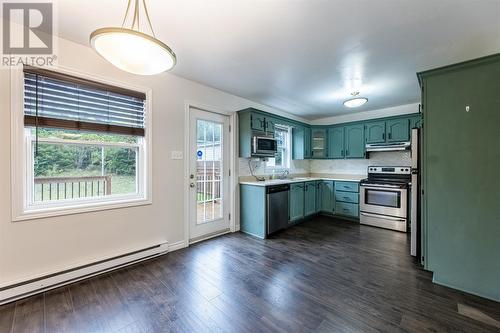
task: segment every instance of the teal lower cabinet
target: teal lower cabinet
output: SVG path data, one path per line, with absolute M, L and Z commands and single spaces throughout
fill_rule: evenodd
M 319 210 L 321 213 L 334 214 L 334 182 L 327 180 L 319 181 L 319 203 L 320 207 Z
M 359 182 L 353 182 L 339 181 L 335 183 L 335 213 L 336 215 L 348 217 L 357 219 L 359 216 Z
M 241 184 L 240 187 L 240 230 L 245 233 L 264 239 L 266 236 L 266 227 L 267 223 L 266 218 L 266 187 L 262 186 L 245 185 Z
M 313 182 L 308 182 L 304 183 L 304 216 L 307 217 L 315 214 L 316 212 L 316 199 L 317 195 L 316 186 L 316 181 L 311 181 Z
M 349 217 L 358 218 L 359 216 L 359 205 L 357 204 L 342 202 L 336 201 L 335 206 L 336 215 L 340 215 Z
M 304 183 L 294 183 L 290 185 L 289 200 L 289 223 L 295 222 L 304 218 L 304 194 L 305 192 L 304 187 Z
M 387 134 L 387 142 L 394 142 L 409 141 L 410 137 L 410 120 L 407 118 L 401 118 L 399 119 L 389 120 L 386 122 Z

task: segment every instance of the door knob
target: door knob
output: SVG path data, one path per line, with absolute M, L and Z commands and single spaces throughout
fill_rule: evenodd
M 194 183 L 190 183 L 190 187 L 193 188 L 195 187 L 195 184 Z

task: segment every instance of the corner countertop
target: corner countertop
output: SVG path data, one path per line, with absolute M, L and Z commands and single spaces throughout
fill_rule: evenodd
M 301 176 L 293 177 L 289 179 L 273 179 L 275 180 L 266 179 L 265 181 L 261 181 L 253 180 L 249 177 L 245 177 L 245 179 L 240 180 L 240 184 L 246 185 L 261 186 L 269 186 L 283 184 L 287 184 L 321 180 L 346 181 L 355 182 L 359 182 L 367 177 L 367 175 L 333 174 L 312 174 L 309 176 Z

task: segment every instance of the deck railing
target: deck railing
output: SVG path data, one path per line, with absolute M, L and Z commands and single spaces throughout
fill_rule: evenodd
M 106 176 L 52 177 L 42 177 L 34 179 L 34 190 L 35 201 L 59 200 L 73 198 L 79 198 L 111 195 L 112 183 L 112 176 Z

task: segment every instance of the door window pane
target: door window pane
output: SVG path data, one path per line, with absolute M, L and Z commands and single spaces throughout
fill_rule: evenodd
M 197 120 L 197 167 L 196 171 L 197 205 L 197 224 L 200 224 L 223 218 L 222 191 L 222 172 L 223 164 L 222 157 L 223 153 L 222 148 L 222 124 L 204 120 Z

